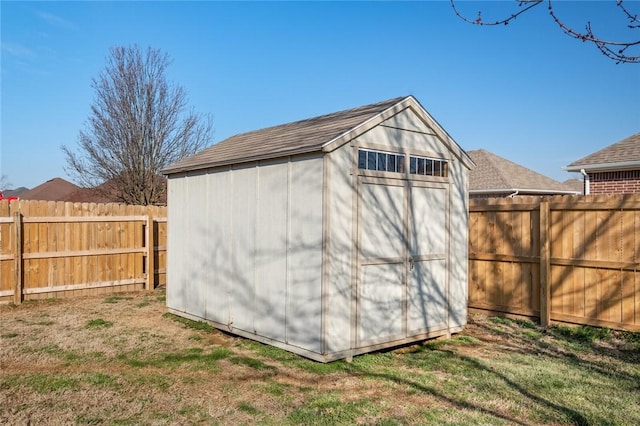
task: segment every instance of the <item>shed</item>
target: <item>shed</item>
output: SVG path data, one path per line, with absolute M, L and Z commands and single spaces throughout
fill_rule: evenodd
M 467 299 L 468 172 L 474 164 L 469 157 L 413 96 L 407 96 L 304 120 L 236 135 L 168 167 L 163 171 L 168 177 L 168 262 L 167 307 L 171 313 L 197 320 L 205 320 L 222 330 L 282 348 L 312 359 L 324 362 L 461 331 L 466 323 Z

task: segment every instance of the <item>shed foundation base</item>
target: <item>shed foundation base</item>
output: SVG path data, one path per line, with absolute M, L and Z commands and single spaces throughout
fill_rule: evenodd
M 438 337 L 450 338 L 452 334 L 461 332 L 464 328 L 463 326 L 457 326 L 428 332 L 406 338 L 376 344 L 367 346 L 324 354 L 312 351 L 256 334 L 239 329 L 230 328 L 227 324 L 220 323 L 185 312 L 170 308 L 168 308 L 168 312 L 172 314 L 196 321 L 202 321 L 211 325 L 217 329 L 237 336 L 246 338 L 276 347 L 296 354 L 315 361 L 325 363 L 337 360 L 344 359 L 348 362 L 351 362 L 354 356 L 405 345 L 422 341 Z

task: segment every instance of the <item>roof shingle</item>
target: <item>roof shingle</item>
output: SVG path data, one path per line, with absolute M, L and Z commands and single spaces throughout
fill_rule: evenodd
M 568 170 L 578 170 L 590 166 L 632 162 L 636 161 L 640 162 L 640 132 L 629 137 L 582 158 L 570 164 L 565 168 Z
M 322 149 L 323 145 L 349 131 L 398 103 L 407 97 L 400 97 L 347 110 L 240 134 L 232 136 L 222 141 L 164 169 L 162 173 L 174 173 L 187 170 L 192 170 L 276 157 L 318 151 Z
M 527 168 L 485 150 L 481 149 L 479 150 L 468 151 L 468 154 L 475 163 L 477 167 L 470 172 L 469 181 L 469 188 L 471 192 L 476 191 L 488 192 L 494 190 L 497 192 L 503 192 L 506 190 L 517 191 L 530 191 L 550 193 L 566 193 L 573 192 L 561 183 Z

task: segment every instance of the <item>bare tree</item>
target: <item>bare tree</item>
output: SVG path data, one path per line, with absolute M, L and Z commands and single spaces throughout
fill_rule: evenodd
M 0 174 L 0 190 L 6 190 L 11 184 L 7 176 L 7 175 L 2 174 L 1 176 Z
M 210 143 L 212 131 L 211 118 L 186 110 L 187 97 L 183 88 L 167 81 L 165 71 L 170 62 L 169 56 L 158 49 L 148 48 L 145 53 L 137 46 L 111 48 L 105 69 L 97 78 L 92 80 L 92 87 L 95 91 L 95 98 L 85 130 L 80 131 L 78 152 L 62 146 L 67 162 L 66 170 L 80 185 L 108 192 L 109 196 L 130 204 L 158 204 L 164 195 L 166 184 L 164 179 L 159 173 L 163 168 L 198 151 Z
M 565 24 L 561 19 L 554 8 L 553 0 L 515 0 L 519 9 L 513 13 L 501 19 L 485 21 L 480 10 L 475 19 L 469 18 L 463 15 L 456 6 L 456 0 L 450 0 L 452 8 L 457 16 L 466 22 L 472 24 L 485 26 L 506 25 L 521 15 L 534 8 L 543 4 L 547 4 L 548 11 L 553 20 L 565 34 L 573 38 L 586 42 L 593 43 L 604 55 L 618 63 L 640 63 L 640 55 L 629 53 L 631 49 L 640 47 L 640 39 L 627 41 L 613 40 L 609 40 L 600 37 L 595 34 L 590 21 L 586 22 L 584 31 L 578 31 Z M 636 14 L 632 13 L 624 4 L 624 0 L 615 0 L 615 4 L 621 12 L 621 17 L 627 21 L 626 27 L 632 30 L 640 30 L 640 17 Z

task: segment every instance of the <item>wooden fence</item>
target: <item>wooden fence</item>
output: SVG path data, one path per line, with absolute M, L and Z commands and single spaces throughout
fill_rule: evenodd
M 604 196 L 529 198 L 474 200 L 470 201 L 469 244 L 469 311 L 492 311 L 540 318 L 543 325 L 556 321 L 640 331 L 640 195 Z
M 540 318 L 542 324 L 556 321 L 603 326 L 640 331 L 640 195 L 471 200 L 469 227 L 469 311 L 496 312 Z M 44 298 L 100 294 L 147 289 L 166 284 L 166 208 L 106 204 L 33 201 L 0 201 L 0 303 Z
M 10 302 L 19 303 L 23 300 L 101 294 L 149 289 L 166 283 L 166 207 L 132 206 L 120 204 L 108 204 L 32 201 L 0 201 L 0 302 Z

